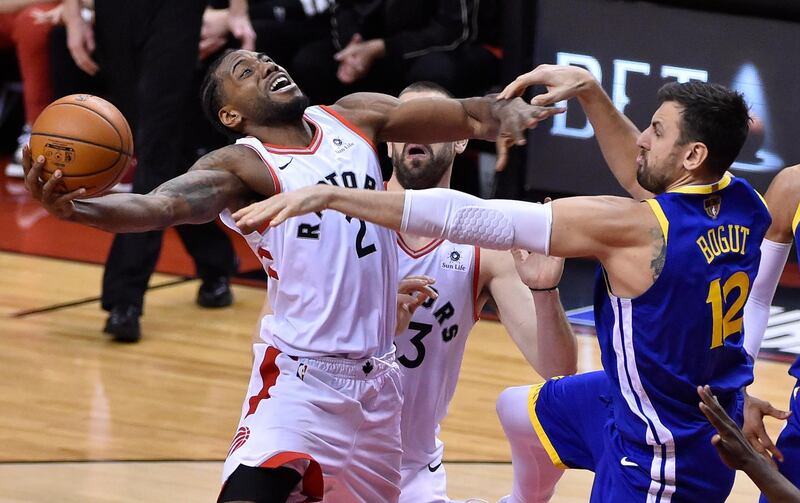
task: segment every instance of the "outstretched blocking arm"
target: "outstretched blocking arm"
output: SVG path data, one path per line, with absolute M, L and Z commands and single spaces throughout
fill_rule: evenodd
M 532 104 L 544 106 L 577 97 L 593 128 L 603 155 L 612 173 L 625 190 L 635 198 L 640 200 L 650 198 L 653 194 L 641 187 L 636 179 L 637 171 L 636 159 L 639 152 L 637 141 L 640 131 L 627 117 L 618 111 L 599 83 L 589 71 L 576 66 L 540 65 L 531 71 L 518 77 L 504 89 L 499 96 L 506 99 L 521 95 L 529 87 L 535 85 L 545 85 L 549 92 L 535 96 L 531 101 Z
M 466 138 L 496 141 L 498 149 L 498 169 L 505 165 L 508 148 L 514 145 L 525 144 L 524 132 L 553 115 L 563 112 L 563 109 L 551 108 L 529 105 L 519 99 L 498 100 L 493 97 L 480 97 L 457 100 L 441 97 L 421 98 L 403 101 L 387 95 L 372 93 L 355 93 L 341 99 L 332 107 L 335 111 L 357 126 L 377 142 L 388 141 L 411 143 L 435 143 L 461 140 Z
M 513 200 L 485 200 L 450 189 L 436 189 L 396 191 L 376 191 L 318 185 L 281 194 L 239 210 L 233 215 L 240 229 L 248 233 L 266 223 L 274 227 L 293 216 L 330 209 L 389 228 L 422 236 L 447 239 L 454 242 L 472 244 L 491 249 L 506 249 L 519 248 L 564 257 L 594 256 L 604 262 L 610 250 L 650 244 L 653 239 L 642 230 L 645 223 L 642 211 L 646 211 L 655 223 L 655 218 L 643 205 L 630 199 L 606 196 L 568 198 L 544 205 Z M 554 215 L 550 205 L 559 210 Z
M 205 223 L 213 220 L 225 208 L 237 209 L 255 198 L 256 192 L 266 197 L 275 192 L 270 181 L 248 183 L 239 176 L 254 171 L 247 168 L 248 163 L 261 163 L 247 147 L 229 146 L 204 156 L 186 173 L 166 182 L 148 194 L 110 194 L 100 197 L 83 200 L 77 199 L 84 194 L 83 188 L 63 195 L 57 191 L 62 174 L 58 169 L 46 183 L 39 177 L 46 161 L 41 157 L 33 162 L 28 148 L 24 151 L 25 184 L 29 191 L 49 212 L 62 219 L 88 225 L 112 232 L 140 232 L 162 229 L 172 225 Z

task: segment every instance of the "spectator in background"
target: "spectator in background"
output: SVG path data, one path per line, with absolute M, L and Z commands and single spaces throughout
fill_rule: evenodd
M 250 0 L 248 8 L 251 22 L 257 37 L 255 47 L 256 51 L 265 53 L 285 67 L 291 73 L 290 63 L 298 49 L 311 41 L 330 38 L 329 0 Z M 226 0 L 212 0 L 204 12 L 199 48 L 202 69 L 224 49 L 234 47 L 238 42 L 231 33 L 229 20 L 231 11 Z M 225 137 L 205 119 L 200 100 L 196 99 L 193 108 L 193 115 L 189 122 L 189 135 L 192 143 L 189 147 L 197 153 L 197 158 L 212 150 L 222 147 L 230 141 Z M 196 84 L 199 89 L 204 71 L 196 73 Z
M 494 50 L 497 32 L 490 33 L 498 25 L 493 20 L 497 11 L 497 1 L 457 0 L 341 0 L 333 2 L 331 14 L 332 37 L 309 43 L 300 49 L 290 65 L 296 80 L 314 102 L 334 102 L 344 94 L 360 90 L 369 90 L 395 94 L 413 81 L 430 81 L 437 83 L 457 96 L 481 94 L 491 85 L 499 70 L 499 51 Z
M 19 139 L 19 145 L 14 155 L 13 164 L 7 172 L 15 175 L 15 169 L 21 177 L 22 146 L 29 143 L 31 126 L 41 112 L 53 99 L 48 53 L 46 49 L 52 24 L 45 15 L 46 12 L 58 6 L 58 2 L 38 0 L 2 0 L 0 4 L 0 50 L 15 49 L 22 79 L 25 117 L 25 123 Z
M 284 65 L 291 71 L 289 65 L 298 49 L 309 42 L 330 37 L 330 25 L 329 0 L 249 0 L 249 15 L 254 30 L 257 36 L 255 47 L 257 51 L 267 53 L 270 57 Z M 206 59 L 231 43 L 229 25 L 230 8 L 217 8 L 213 5 L 207 8 L 204 14 L 199 51 L 201 59 Z
M 79 93 L 94 94 L 104 96 L 102 83 L 99 77 L 86 73 L 77 66 L 72 58 L 67 45 L 67 34 L 63 16 L 63 4 L 59 4 L 59 9 L 50 16 L 54 26 L 50 33 L 48 49 L 50 61 L 51 75 L 59 77 L 52 80 L 54 98 Z M 82 8 L 82 14 L 87 23 L 94 23 L 93 0 L 81 0 Z
M 205 3 L 197 0 L 95 0 L 95 27 L 82 16 L 79 0 L 64 0 L 64 16 L 69 50 L 76 64 L 87 74 L 101 76 L 111 98 L 131 123 L 138 162 L 133 181 L 133 192 L 146 194 L 162 183 L 184 172 L 193 161 L 184 148 L 184 136 L 191 100 L 198 92 L 193 86 L 202 18 Z M 111 313 L 104 328 L 116 341 L 135 342 L 141 338 L 139 319 L 142 313 L 144 293 L 159 256 L 163 231 L 117 235 L 109 253 L 103 278 L 102 307 Z M 237 266 L 236 256 L 228 238 L 215 222 L 199 226 L 180 226 L 176 228 L 187 250 L 195 261 L 197 274 L 202 280 L 196 301 L 206 307 L 223 307 L 232 303 L 229 281 Z M 230 31 L 250 50 L 254 47 L 255 35 L 250 24 L 246 0 L 231 0 L 231 11 L 227 20 Z

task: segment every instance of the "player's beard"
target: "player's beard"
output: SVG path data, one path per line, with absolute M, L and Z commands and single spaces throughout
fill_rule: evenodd
M 437 152 L 429 144 L 430 156 L 423 160 L 416 159 L 410 160 L 406 159 L 408 144 L 400 151 L 394 149 L 392 155 L 393 165 L 399 184 L 406 189 L 419 190 L 435 187 L 452 164 L 455 156 L 455 144 L 451 143 Z
M 642 163 L 637 170 L 637 181 L 639 185 L 648 191 L 656 194 L 660 194 L 666 191 L 672 181 L 670 178 L 672 169 L 676 165 L 678 153 L 674 151 L 669 154 L 666 160 L 658 165 L 649 165 L 647 155 L 643 155 L 642 159 Z
M 284 124 L 290 124 L 299 121 L 308 107 L 310 103 L 309 99 L 306 95 L 301 93 L 287 101 L 273 101 L 267 98 L 258 100 L 254 105 L 252 111 L 253 118 L 256 123 L 265 125 Z

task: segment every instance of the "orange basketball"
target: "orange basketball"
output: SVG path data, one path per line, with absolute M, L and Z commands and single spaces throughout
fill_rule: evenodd
M 45 181 L 59 168 L 62 172 L 62 183 L 58 185 L 60 191 L 69 192 L 82 187 L 86 189 L 85 198 L 98 195 L 114 186 L 123 176 L 133 154 L 133 138 L 129 125 L 120 111 L 108 101 L 92 95 L 77 94 L 64 97 L 50 104 L 40 115 L 32 126 L 30 145 L 33 160 L 42 155 L 47 159 L 41 176 Z

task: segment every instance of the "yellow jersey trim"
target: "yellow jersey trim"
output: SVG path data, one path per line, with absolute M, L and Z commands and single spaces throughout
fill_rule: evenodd
M 798 204 L 792 223 L 792 228 L 793 234 L 796 234 L 797 228 L 800 223 L 800 204 Z
M 661 227 L 662 232 L 664 237 L 665 244 L 667 244 L 669 227 L 669 222 L 659 202 L 655 199 L 648 199 L 644 201 L 650 206 L 650 207 L 657 219 Z
M 536 413 L 536 404 L 541 389 L 545 383 L 544 382 L 531 386 L 528 399 L 528 407 L 530 419 L 534 429 L 542 445 L 545 449 L 554 465 L 559 468 L 564 469 L 568 468 L 562 461 L 543 428 Z
M 732 182 L 732 176 L 728 173 L 726 173 L 719 181 L 712 184 L 702 185 L 688 185 L 672 189 L 666 192 L 684 193 L 689 194 L 709 194 L 725 188 Z
M 767 210 L 769 213 L 769 208 L 767 203 L 763 196 L 758 191 L 754 189 L 754 191 L 764 205 L 764 206 Z

